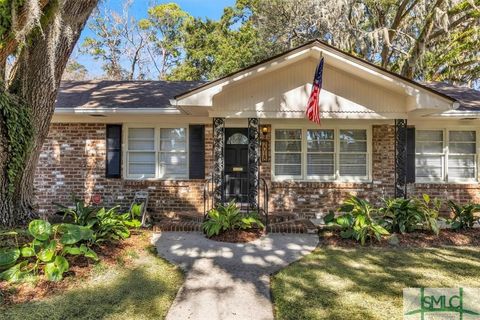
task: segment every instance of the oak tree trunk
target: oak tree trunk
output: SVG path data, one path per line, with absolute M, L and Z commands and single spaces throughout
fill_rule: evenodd
M 43 27 L 43 34 L 38 32 L 30 36 L 27 47 L 23 48 L 18 58 L 18 63 L 7 91 L 20 98 L 30 111 L 31 117 L 31 123 L 20 124 L 34 127 L 34 136 L 31 148 L 23 160 L 23 170 L 21 170 L 13 183 L 13 192 L 8 191 L 12 186 L 7 174 L 11 155 L 8 151 L 9 144 L 5 119 L 0 115 L 0 225 L 11 226 L 25 224 L 30 220 L 38 215 L 35 209 L 34 188 L 34 176 L 40 152 L 44 141 L 48 133 L 50 122 L 54 112 L 55 101 L 61 77 L 69 57 L 91 12 L 99 0 L 66 0 L 61 8 L 57 8 L 47 25 Z M 55 20 L 57 16 L 61 15 L 61 21 Z

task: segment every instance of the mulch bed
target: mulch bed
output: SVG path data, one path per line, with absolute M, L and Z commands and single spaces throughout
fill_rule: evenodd
M 64 274 L 64 280 L 57 282 L 51 282 L 40 276 L 35 283 L 11 283 L 4 281 L 0 281 L 0 305 L 5 305 L 21 303 L 29 301 L 42 299 L 56 293 L 61 292 L 74 287 L 92 274 L 92 269 L 95 265 L 95 262 L 82 256 L 67 256 L 70 266 L 70 270 Z M 117 265 L 120 258 L 124 264 L 128 265 L 129 261 L 125 254 L 126 250 L 135 251 L 144 250 L 149 244 L 148 240 L 150 238 L 143 233 L 147 231 L 132 231 L 132 237 L 115 243 L 105 243 L 97 247 L 93 247 L 93 250 L 98 253 L 99 261 L 108 268 Z
M 365 246 L 382 247 L 435 247 L 448 245 L 449 246 L 480 246 L 480 228 L 464 230 L 456 231 L 446 229 L 442 229 L 438 236 L 430 232 L 420 231 L 404 234 L 394 234 L 398 239 L 398 243 L 393 243 L 390 239 L 390 237 L 385 237 L 379 242 L 375 240 L 371 242 L 367 241 Z M 362 245 L 358 242 L 351 239 L 343 239 L 340 235 L 338 231 L 326 230 L 322 230 L 320 233 L 320 244 L 326 246 L 349 247 L 358 247 Z
M 209 239 L 216 241 L 225 242 L 240 243 L 244 243 L 253 241 L 259 238 L 264 234 L 263 230 L 259 229 L 251 229 L 249 230 L 230 230 L 222 233 L 216 236 L 213 236 Z

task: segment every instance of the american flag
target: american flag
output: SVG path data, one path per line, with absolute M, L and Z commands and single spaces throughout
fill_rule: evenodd
M 312 91 L 309 98 L 306 111 L 306 114 L 309 120 L 314 122 L 320 124 L 319 101 L 319 97 L 322 86 L 322 78 L 323 74 L 324 58 L 322 58 L 319 63 L 316 69 L 313 84 Z

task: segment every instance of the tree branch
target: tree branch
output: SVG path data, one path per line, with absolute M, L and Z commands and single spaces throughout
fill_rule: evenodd
M 18 44 L 11 31 L 4 36 L 2 40 L 5 41 L 5 45 L 0 48 L 0 65 L 6 63 L 7 59 L 10 55 L 14 53 L 18 46 Z M 23 7 L 20 12 L 18 16 L 18 25 L 23 28 L 27 20 L 28 11 Z M 39 0 L 39 5 L 42 11 L 50 0 Z

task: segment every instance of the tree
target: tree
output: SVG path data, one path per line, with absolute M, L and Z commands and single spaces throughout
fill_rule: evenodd
M 268 41 L 262 41 L 254 24 L 252 12 L 253 2 L 249 0 L 238 0 L 235 6 L 225 8 L 221 19 L 217 21 L 197 18 L 187 21 L 185 28 L 187 36 L 183 44 L 184 57 L 180 64 L 173 69 L 169 79 L 180 80 L 205 80 L 214 79 L 238 70 L 259 61 L 267 56 L 268 52 L 263 44 Z
M 0 10 L 1 23 L 0 56 L 2 79 L 6 79 L 5 72 L 5 64 L 9 56 L 15 54 L 15 64 L 0 92 L 0 225 L 9 226 L 25 223 L 35 216 L 33 181 L 40 150 L 48 133 L 50 121 L 54 112 L 54 105 L 61 77 L 69 57 L 92 10 L 97 4 L 97 0 L 58 1 L 52 0 L 3 1 Z
M 192 19 L 192 17 L 184 11 L 176 3 L 167 3 L 154 6 L 148 9 L 148 19 L 143 19 L 138 22 L 141 29 L 147 32 L 148 36 L 147 49 L 153 64 L 158 73 L 158 79 L 165 79 L 171 68 L 179 62 L 184 41 L 190 34 L 185 28 Z
M 105 5 L 95 12 L 91 20 L 88 24 L 88 28 L 94 33 L 94 36 L 85 38 L 80 49 L 80 53 L 92 55 L 95 60 L 101 60 L 103 69 L 107 79 L 116 80 L 131 80 L 145 77 L 143 53 L 146 43 L 146 36 L 143 35 L 135 19 L 129 16 L 129 10 L 133 0 L 128 0 L 123 3 L 123 9 L 121 14 L 111 10 Z M 127 65 L 126 69 L 122 66 Z
M 291 0 L 255 1 L 253 13 L 256 17 L 256 26 L 262 38 L 268 45 L 272 52 L 278 52 L 298 45 L 315 38 L 319 38 L 330 43 L 338 48 L 359 56 L 409 78 L 420 80 L 455 81 L 464 84 L 471 84 L 478 76 L 480 65 L 480 54 L 478 48 L 480 44 L 479 30 L 480 0 L 360 0 L 328 0 L 324 1 L 312 0 L 299 1 Z
M 70 59 L 67 64 L 63 74 L 62 76 L 62 80 L 83 80 L 87 79 L 88 75 L 88 71 L 85 66 L 79 63 L 75 60 L 74 59 Z

